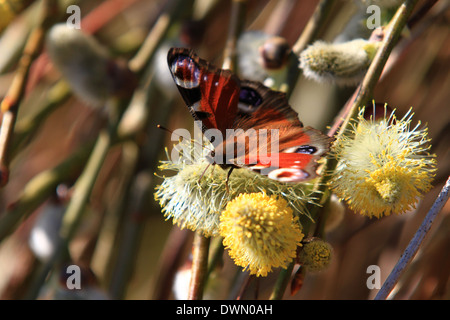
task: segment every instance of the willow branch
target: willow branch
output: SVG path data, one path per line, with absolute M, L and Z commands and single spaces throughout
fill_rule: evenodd
M 206 278 L 208 267 L 208 257 L 210 241 L 209 236 L 208 238 L 199 233 L 195 233 L 193 247 L 193 262 L 191 272 L 191 278 L 189 286 L 188 297 L 189 300 L 201 300 L 203 296 L 204 287 L 206 282 Z
M 32 63 L 39 53 L 43 44 L 46 31 L 50 26 L 54 16 L 54 12 L 57 11 L 58 4 L 58 0 L 45 0 L 43 4 L 44 11 L 41 23 L 31 32 L 26 44 L 15 75 L 11 85 L 6 95 L 1 103 L 1 111 L 3 114 L 2 123 L 0 131 L 0 186 L 6 185 L 9 177 L 9 157 L 8 153 L 20 104 L 24 97 L 25 90 L 30 69 Z
M 66 81 L 60 80 L 50 88 L 46 94 L 46 98 L 42 105 L 32 107 L 36 112 L 26 118 L 18 120 L 14 129 L 14 134 L 10 150 L 10 155 L 12 158 L 18 154 L 20 150 L 22 150 L 31 139 L 34 134 L 44 122 L 44 120 L 58 108 L 70 97 L 72 93 Z
M 350 120 L 355 117 L 360 107 L 366 106 L 373 94 L 374 89 L 379 80 L 385 65 L 404 28 L 406 25 L 414 7 L 417 4 L 418 0 L 407 0 L 400 6 L 383 33 L 384 35 L 381 46 L 377 52 L 362 82 L 355 92 L 354 99 L 350 106 L 344 119 L 338 119 L 336 124 L 331 129 L 328 134 L 330 136 L 340 127 L 338 134 L 338 136 L 344 133 L 348 128 Z M 376 30 L 375 32 L 380 32 Z
M 288 269 L 282 269 L 276 283 L 275 284 L 274 289 L 270 297 L 270 300 L 278 300 L 282 299 L 290 280 L 294 265 L 294 262 L 291 262 L 287 268 Z
M 292 49 L 295 55 L 298 56 L 306 47 L 310 43 L 315 39 L 328 16 L 331 8 L 335 0 L 321 0 L 317 6 L 313 14 L 309 20 L 302 33 Z M 275 300 L 282 299 L 290 279 L 294 265 L 292 262 L 285 271 L 284 268 L 280 273 L 270 299 Z M 288 94 L 290 94 L 295 83 L 297 81 L 300 70 L 296 65 L 294 68 L 290 68 L 290 72 L 288 76 L 288 87 L 289 89 Z
M 321 0 L 317 6 L 312 16 L 309 20 L 303 31 L 298 39 L 294 45 L 292 49 L 294 53 L 298 56 L 306 47 L 309 44 L 318 36 L 320 30 L 324 25 L 325 20 L 327 19 L 331 8 L 336 0 Z
M 173 25 L 173 21 L 177 19 L 184 10 L 190 6 L 192 0 L 187 1 L 185 0 L 171 0 L 166 11 L 162 14 L 159 17 L 152 29 L 147 36 L 143 44 L 137 54 L 130 60 L 128 65 L 131 70 L 136 73 L 141 73 L 144 69 L 147 63 L 151 61 L 159 45 L 165 37 L 171 25 Z
M 15 230 L 23 219 L 25 219 L 44 202 L 55 189 L 59 183 L 69 180 L 74 174 L 80 170 L 86 161 L 93 147 L 94 143 L 90 143 L 81 147 L 61 163 L 55 167 L 42 172 L 29 181 L 16 201 L 8 205 L 7 210 L 0 217 L 0 242 Z
M 385 300 L 396 284 L 406 268 L 412 260 L 423 242 L 426 235 L 430 229 L 434 220 L 449 198 L 450 194 L 450 175 L 440 193 L 418 229 L 400 258 L 377 294 L 374 300 Z
M 297 41 L 293 46 L 292 50 L 297 58 L 305 48 L 317 38 L 320 32 L 320 29 L 324 26 L 326 21 L 329 16 L 332 7 L 336 0 L 321 0 L 316 7 L 312 15 Z M 289 70 L 287 82 L 288 88 L 287 93 L 289 97 L 299 77 L 301 70 L 298 66 L 298 61 L 296 58 L 293 64 L 295 64 Z
M 71 239 L 81 218 L 81 216 L 88 201 L 96 180 L 109 150 L 112 144 L 113 138 L 111 134 L 105 130 L 100 133 L 91 155 L 83 172 L 77 180 L 74 186 L 74 191 L 63 219 L 61 230 L 61 237 L 67 241 Z
M 234 0 L 232 3 L 232 8 L 230 26 L 228 32 L 227 40 L 226 45 L 224 52 L 224 60 L 222 66 L 223 69 L 228 69 L 232 70 L 236 73 L 236 43 L 238 38 L 242 31 L 245 18 L 247 0 Z

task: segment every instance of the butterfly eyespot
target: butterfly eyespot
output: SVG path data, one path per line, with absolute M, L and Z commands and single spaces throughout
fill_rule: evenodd
M 279 168 L 281 169 L 276 169 L 271 171 L 268 175 L 269 178 L 283 182 L 297 182 L 307 180 L 310 176 L 308 173 L 303 170 L 296 168 Z
M 255 107 L 259 106 L 262 102 L 262 98 L 254 89 L 247 87 L 241 87 L 241 89 L 239 95 L 239 102 L 244 103 Z
M 316 153 L 318 149 L 317 148 L 313 146 L 306 145 L 304 146 L 294 147 L 283 150 L 284 153 L 295 153 L 310 154 L 314 154 Z
M 189 57 L 180 55 L 171 62 L 170 70 L 173 76 L 174 80 L 178 86 L 189 89 L 198 87 L 200 82 L 200 69 L 193 60 Z

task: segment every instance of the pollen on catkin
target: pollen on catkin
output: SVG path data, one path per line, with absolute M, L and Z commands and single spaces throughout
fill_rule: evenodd
M 313 239 L 303 244 L 303 245 L 298 256 L 298 260 L 301 265 L 307 270 L 311 272 L 316 272 L 321 271 L 327 268 L 332 258 L 332 249 L 330 245 L 326 241 L 319 239 Z
M 268 195 L 278 195 L 283 197 L 294 210 L 295 214 L 311 219 L 305 206 L 316 201 L 312 198 L 313 188 L 312 182 L 293 185 L 277 181 L 247 169 L 234 169 L 229 178 L 227 191 L 227 170 L 208 162 L 205 150 L 209 150 L 212 146 L 208 141 L 204 140 L 205 148 L 198 148 L 199 142 L 192 142 L 188 140 L 184 140 L 175 146 L 182 155 L 178 159 L 171 159 L 167 154 L 168 160 L 162 162 L 158 169 L 165 171 L 172 171 L 176 174 L 169 176 L 161 176 L 164 180 L 156 189 L 155 198 L 160 204 L 166 219 L 172 219 L 173 223 L 180 227 L 199 232 L 206 236 L 218 236 L 219 218 L 221 213 L 229 202 L 242 193 L 249 193 L 264 192 Z
M 303 236 L 297 217 L 293 215 L 293 211 L 284 199 L 273 195 L 269 196 L 264 193 L 253 193 L 249 194 L 241 194 L 228 204 L 220 218 L 220 234 L 223 238 L 223 243 L 235 263 L 256 276 L 265 276 L 275 268 L 279 267 L 286 268 L 296 255 L 296 248 L 300 246 Z
M 365 120 L 363 116 L 364 109 L 360 111 L 358 118 L 358 123 L 354 125 L 349 135 L 342 136 L 334 145 L 332 153 L 338 161 L 337 169 L 333 172 L 330 187 L 337 196 L 344 200 L 352 210 L 366 216 L 379 218 L 386 215 L 403 213 L 414 208 L 421 194 L 430 190 L 435 170 L 435 161 L 434 156 L 429 154 L 429 149 L 426 128 L 419 129 L 420 123 L 412 129 L 410 125 L 413 114 L 410 110 L 402 119 L 398 120 L 393 112 L 388 118 L 383 118 L 379 121 Z

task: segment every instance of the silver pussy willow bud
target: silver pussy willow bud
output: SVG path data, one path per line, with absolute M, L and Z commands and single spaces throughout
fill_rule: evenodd
M 367 70 L 379 46 L 380 42 L 373 42 L 361 39 L 357 39 L 348 42 L 332 44 L 321 41 L 317 41 L 305 49 L 300 55 L 300 67 L 306 77 L 321 82 L 329 82 L 341 85 L 354 85 L 361 81 Z
M 123 64 L 110 58 L 107 50 L 98 43 L 95 38 L 82 32 L 81 30 L 68 28 L 65 23 L 53 26 L 49 31 L 46 41 L 47 50 L 52 61 L 67 81 L 76 95 L 85 102 L 93 106 L 100 106 L 104 104 L 106 100 L 112 96 L 122 96 L 131 92 L 136 82 L 134 74 Z
M 278 36 L 273 36 L 260 31 L 249 31 L 242 34 L 238 40 L 237 45 L 238 62 L 239 64 L 238 69 L 241 77 L 250 80 L 263 82 L 267 86 L 275 90 L 280 90 L 280 86 L 285 82 L 286 74 L 288 70 L 287 66 L 290 60 L 293 56 L 290 46 L 286 39 Z

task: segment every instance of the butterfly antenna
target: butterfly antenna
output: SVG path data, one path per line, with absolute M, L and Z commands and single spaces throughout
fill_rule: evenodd
M 199 184 L 201 180 L 205 174 L 207 170 L 211 164 L 212 163 L 208 163 L 208 164 L 201 175 L 198 181 Z
M 157 127 L 158 128 L 166 131 L 172 134 L 174 134 L 172 133 L 174 132 L 169 129 L 163 126 L 158 124 Z

